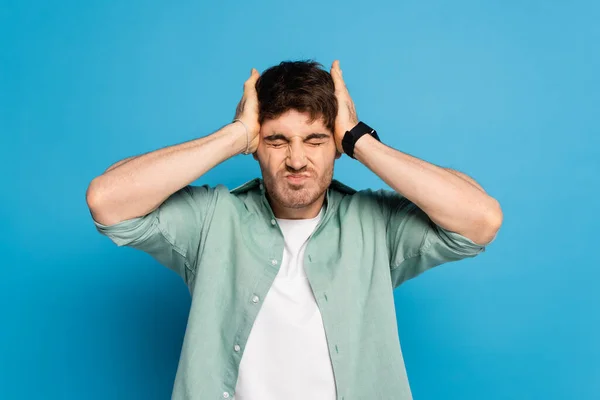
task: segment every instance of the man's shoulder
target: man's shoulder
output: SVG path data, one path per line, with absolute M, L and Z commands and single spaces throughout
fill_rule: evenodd
M 262 179 L 260 178 L 255 178 L 251 180 L 246 182 L 239 186 L 230 190 L 230 193 L 235 195 L 239 195 L 253 190 L 257 188 L 259 188 L 262 183 Z
M 331 190 L 336 191 L 345 195 L 353 195 L 358 192 L 357 191 L 351 187 L 335 179 L 332 179 L 332 180 L 329 187 Z
M 375 189 L 373 188 L 363 188 L 359 190 L 354 189 L 334 179 L 330 187 L 339 192 L 345 195 L 351 195 L 349 196 L 343 196 L 358 200 L 388 200 L 392 199 L 396 201 L 406 200 L 405 197 L 390 189 L 380 188 Z

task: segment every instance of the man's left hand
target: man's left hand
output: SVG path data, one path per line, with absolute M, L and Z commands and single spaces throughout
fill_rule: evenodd
M 337 150 L 343 155 L 342 140 L 346 132 L 358 124 L 359 121 L 357 115 L 354 104 L 347 89 L 342 76 L 342 70 L 340 69 L 339 60 L 335 60 L 332 65 L 330 73 L 333 79 L 335 86 L 335 93 L 338 104 L 338 110 L 335 122 L 335 129 L 334 136 Z

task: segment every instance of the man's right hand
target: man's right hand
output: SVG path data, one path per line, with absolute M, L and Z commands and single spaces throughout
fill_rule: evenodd
M 256 69 L 252 68 L 250 77 L 245 82 L 243 95 L 237 106 L 234 120 L 238 119 L 242 121 L 248 129 L 249 143 L 248 153 L 251 154 L 257 151 L 260 138 L 259 109 L 259 105 L 256 88 L 256 83 L 259 77 L 259 73 Z

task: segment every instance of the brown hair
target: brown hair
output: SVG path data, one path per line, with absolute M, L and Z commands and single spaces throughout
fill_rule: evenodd
M 285 61 L 264 71 L 259 78 L 256 84 L 256 88 L 259 102 L 259 124 L 268 119 L 274 119 L 291 109 L 309 113 L 311 122 L 323 117 L 324 124 L 333 132 L 338 107 L 333 80 L 329 72 L 322 69 L 322 65 L 312 60 L 303 61 Z

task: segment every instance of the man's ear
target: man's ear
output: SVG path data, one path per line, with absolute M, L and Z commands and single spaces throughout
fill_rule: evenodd
M 342 153 L 340 153 L 336 148 L 336 152 L 335 159 L 339 159 L 342 155 Z
M 252 153 L 253 158 L 257 161 L 258 161 L 258 158 L 257 151 L 253 152 L 255 153 Z

